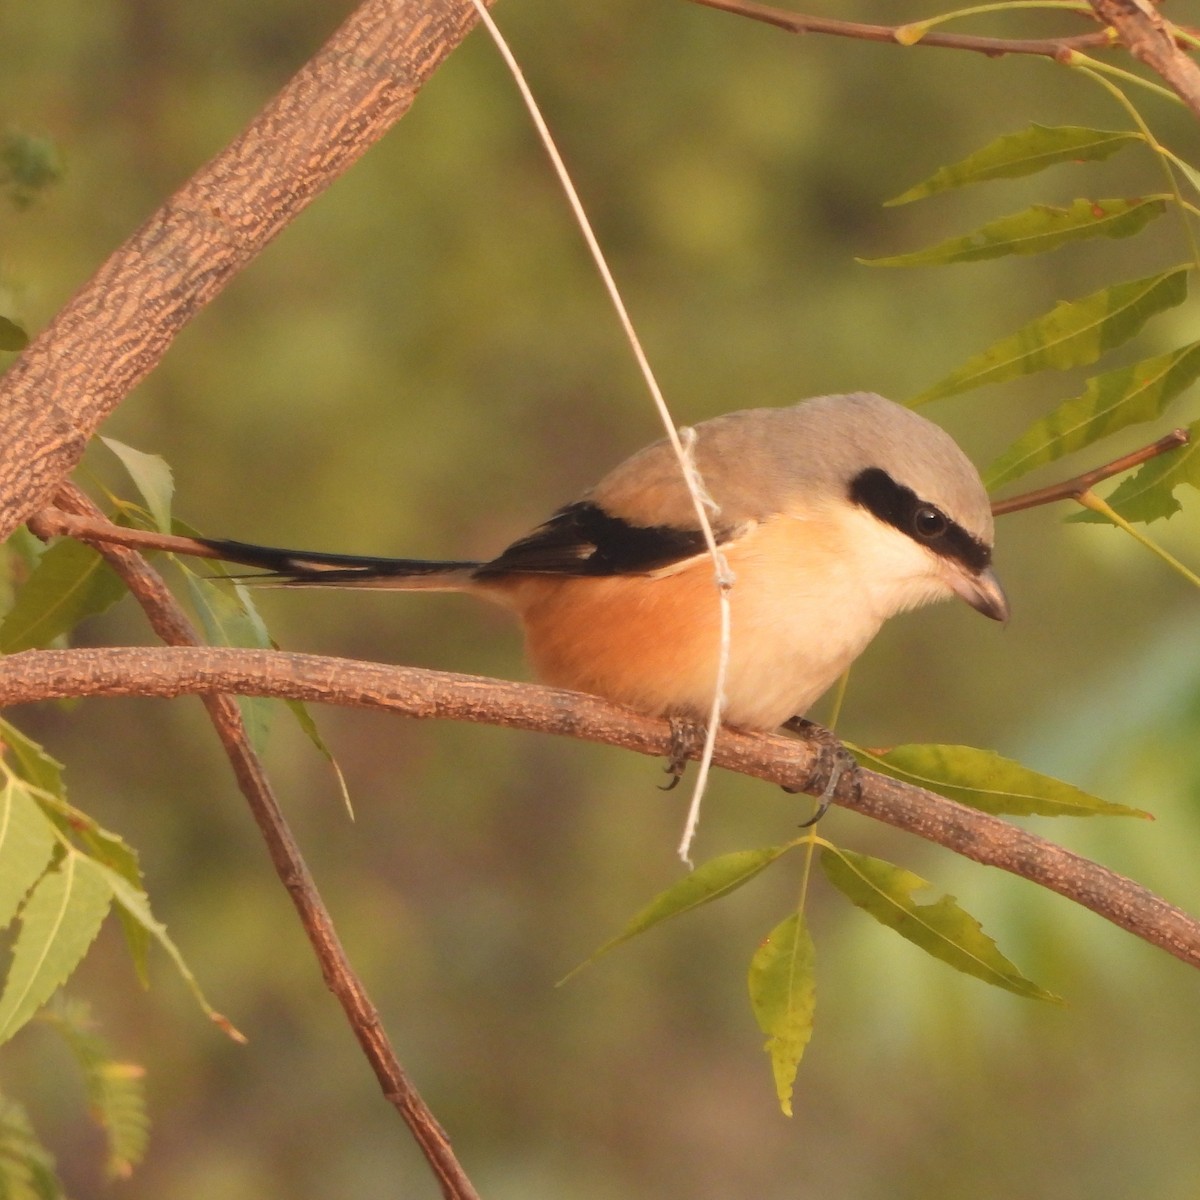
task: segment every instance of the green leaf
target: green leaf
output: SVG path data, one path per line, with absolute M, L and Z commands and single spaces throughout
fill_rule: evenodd
M 220 583 L 185 568 L 184 577 L 193 608 L 210 644 L 246 648 L 272 648 L 271 638 L 246 589 L 238 584 Z M 238 702 L 251 745 L 260 753 L 265 747 L 273 710 L 267 698 L 239 697 Z
M 1140 133 L 1102 130 L 1070 126 L 1047 127 L 1035 123 L 1019 133 L 1005 135 L 956 163 L 938 170 L 934 175 L 886 203 L 891 206 L 903 204 L 954 188 L 995 179 L 1024 177 L 1060 163 L 1103 160 L 1131 142 L 1145 140 Z
M 343 804 L 350 819 L 355 820 L 352 801 L 345 777 L 333 753 L 323 738 L 308 708 L 303 702 L 296 700 L 288 700 L 284 702 L 295 718 L 301 729 L 314 747 L 326 760 L 334 773 L 339 789 Z
M 925 951 L 958 970 L 1021 996 L 1062 1003 L 1061 999 L 1026 979 L 1000 952 L 975 919 L 963 910 L 952 896 L 944 895 L 928 903 L 919 903 L 914 894 L 932 886 L 918 875 L 877 858 L 830 847 L 822 849 L 821 862 L 828 877 L 854 904 Z
M 1025 255 L 1049 251 L 1071 242 L 1097 237 L 1121 238 L 1132 236 L 1166 210 L 1166 197 L 1148 199 L 1076 200 L 1067 208 L 1039 205 L 985 224 L 973 232 L 918 251 L 876 259 L 856 259 L 864 265 L 882 267 L 924 266 L 985 260 L 1014 254 Z
M 800 1060 L 812 1034 L 815 1005 L 814 947 L 802 913 L 797 911 L 778 925 L 760 945 L 751 962 L 748 978 L 751 1005 L 760 1029 L 767 1037 L 765 1048 L 770 1058 L 778 1099 L 784 1115 L 791 1116 L 794 1082 Z
M 24 349 L 28 342 L 28 336 L 20 326 L 5 316 L 0 316 L 0 351 L 17 352 Z
M 120 837 L 80 813 L 71 824 L 91 856 L 113 871 L 140 892 L 145 893 L 144 882 L 137 851 Z M 144 986 L 149 986 L 147 961 L 151 935 L 121 904 L 116 911 L 138 977 Z
M 174 486 L 172 472 L 168 463 L 159 456 L 142 452 L 114 439 L 101 437 L 102 441 L 122 463 L 144 499 L 159 532 L 169 534 L 171 530 L 171 506 Z
M 55 144 L 47 138 L 10 128 L 0 135 L 0 189 L 4 190 L 15 207 L 22 209 L 29 206 L 40 191 L 60 181 L 64 174 L 62 159 Z
M 42 746 L 35 742 L 6 720 L 0 717 L 0 743 L 11 752 L 12 760 L 21 776 L 35 787 L 56 796 L 65 796 L 65 787 L 62 776 L 63 765 L 47 753 Z
M 1126 521 L 1149 523 L 1172 515 L 1182 507 L 1174 495 L 1175 489 L 1184 484 L 1200 489 L 1200 420 L 1188 427 L 1190 442 L 1151 460 L 1135 474 L 1124 480 L 1106 500 Z M 1107 519 L 1099 513 L 1084 511 L 1067 518 L 1072 521 L 1108 523 Z
M 93 860 L 89 860 L 106 883 L 115 902 L 156 941 L 169 956 L 203 1012 L 234 1041 L 244 1042 L 245 1038 L 228 1019 L 210 1005 L 178 948 L 168 934 L 165 926 L 153 916 L 147 894 L 111 868 Z
M 665 920 L 689 911 L 724 896 L 741 887 L 798 843 L 791 842 L 778 846 L 732 852 L 702 864 L 655 898 L 634 916 L 621 932 L 598 948 L 587 960 L 572 970 L 560 984 L 613 949 Z
M 960 745 L 904 744 L 879 753 L 853 747 L 856 756 L 862 764 L 890 777 L 929 789 L 965 805 L 995 815 L 1082 816 L 1130 816 L 1153 820 L 1150 814 L 1136 808 L 1105 801 L 1057 779 L 1039 773 L 990 751 Z
M 0 793 L 0 928 L 6 927 L 17 913 L 21 903 L 50 865 L 56 841 L 56 830 L 32 796 L 16 780 L 8 779 Z
M 70 631 L 84 619 L 105 611 L 125 594 L 125 586 L 94 548 L 65 538 L 48 549 L 30 575 L 0 626 L 0 652 L 8 654 L 35 647 L 43 647 Z
M 51 1005 L 44 1017 L 46 1022 L 58 1032 L 71 1052 L 83 1076 L 90 1113 L 104 1132 L 108 1148 L 107 1169 L 111 1178 L 127 1178 L 144 1156 L 148 1139 L 148 1121 L 145 1103 L 144 1070 L 135 1064 L 118 1061 L 104 1038 L 97 1034 L 88 1005 L 65 1000 Z
M 1123 343 L 1137 333 L 1151 316 L 1182 303 L 1186 297 L 1188 268 L 1183 267 L 1157 275 L 1105 288 L 1080 300 L 1062 303 L 1010 336 L 1000 340 L 910 402 L 915 407 L 929 401 L 1045 369 L 1065 369 L 1091 363 L 1108 350 Z
M 69 849 L 56 869 L 45 874 L 30 893 L 21 915 L 21 928 L 15 942 L 10 969 L 0 1000 L 0 1043 L 6 1041 L 31 1018 L 57 988 L 63 984 L 79 964 L 97 934 L 114 896 L 100 865 L 78 852 Z
M 38 1139 L 24 1109 L 20 1105 L 0 1096 L 0 1196 L 7 1200 L 65 1200 L 65 1193 L 55 1171 L 54 1159 Z
M 1173 399 L 1193 384 L 1200 373 L 1200 342 L 1194 342 L 1169 353 L 1090 378 L 1084 394 L 1067 401 L 1047 417 L 1031 426 L 985 473 L 985 482 L 989 490 L 1014 480 L 1033 469 L 1056 460 L 1128 426 L 1158 418 Z

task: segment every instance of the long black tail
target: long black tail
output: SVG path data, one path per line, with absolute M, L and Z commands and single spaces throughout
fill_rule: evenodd
M 284 586 L 313 586 L 456 591 L 470 589 L 473 574 L 482 563 L 469 561 L 439 561 L 361 556 L 293 550 L 246 543 L 233 540 L 200 538 L 196 540 L 214 551 L 222 560 L 262 569 L 266 574 L 246 577 Z

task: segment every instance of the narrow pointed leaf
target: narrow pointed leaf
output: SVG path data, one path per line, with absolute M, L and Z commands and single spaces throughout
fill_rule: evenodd
M 192 972 L 165 927 L 153 914 L 147 894 L 115 871 L 101 863 L 91 860 L 95 869 L 105 880 L 116 903 L 154 939 L 169 956 L 203 1012 L 233 1040 L 243 1042 L 245 1038 L 228 1019 L 218 1012 L 209 1004 Z
M 159 456 L 142 452 L 114 439 L 102 437 L 102 441 L 122 463 L 145 501 L 159 533 L 171 533 L 171 508 L 174 486 L 172 471 L 168 463 Z
M 354 810 L 348 786 L 345 777 L 335 756 L 323 738 L 307 706 L 301 701 L 290 700 L 285 702 L 295 718 L 301 729 L 314 747 L 327 761 L 333 772 L 338 785 L 343 804 L 350 819 L 354 821 Z
M 729 894 L 753 878 L 794 846 L 795 841 L 777 846 L 733 852 L 704 863 L 675 884 L 660 894 L 634 916 L 621 932 L 598 948 L 588 959 L 570 972 L 560 983 L 564 982 L 583 968 L 618 946 L 662 922 Z
M 855 754 L 865 766 L 902 781 L 924 787 L 973 808 L 996 815 L 1083 816 L 1129 816 L 1152 819 L 1148 812 L 1100 799 L 1069 784 L 1034 771 L 990 751 L 959 745 L 905 744 L 880 753 L 855 748 Z
M 120 837 L 89 819 L 85 825 L 77 819 L 73 823 L 85 848 L 98 861 L 113 871 L 138 891 L 144 894 L 145 888 L 137 851 Z M 116 911 L 136 973 L 144 986 L 149 986 L 148 967 L 148 952 L 152 935 L 119 903 Z
M 985 224 L 970 234 L 950 239 L 918 251 L 883 258 L 855 260 L 865 265 L 883 267 L 912 267 L 978 261 L 1011 255 L 1026 255 L 1054 250 L 1068 243 L 1098 237 L 1120 238 L 1132 236 L 1166 210 L 1166 199 L 1159 197 L 1146 199 L 1076 200 L 1067 208 L 1039 205 Z
M 246 648 L 271 648 L 272 642 L 261 617 L 243 586 L 217 582 L 186 569 L 184 576 L 192 604 L 210 644 Z M 239 697 L 238 702 L 251 744 L 260 753 L 265 747 L 271 723 L 272 707 L 268 698 Z
M 46 646 L 58 637 L 69 632 L 82 620 L 105 611 L 125 594 L 124 584 L 110 569 L 96 550 L 80 542 L 65 539 L 50 546 L 20 590 L 14 604 L 0 624 L 0 651 L 7 654 L 30 648 Z
M 1024 177 L 1060 163 L 1103 160 L 1131 142 L 1144 140 L 1139 133 L 1102 130 L 1069 126 L 1046 127 L 1035 123 L 1019 133 L 1005 135 L 956 163 L 940 169 L 932 176 L 889 201 L 887 205 L 899 205 L 965 185 L 997 179 Z
M 1135 335 L 1151 316 L 1182 303 L 1186 297 L 1188 268 L 1179 268 L 1168 272 L 1105 288 L 1082 299 L 1058 304 L 1053 310 L 996 343 L 911 401 L 912 407 L 987 384 L 995 383 L 1046 369 L 1065 369 L 1088 364 Z
M 812 1034 L 815 1005 L 814 947 L 802 913 L 796 912 L 786 919 L 772 931 L 759 947 L 751 962 L 748 978 L 751 1005 L 760 1029 L 767 1037 L 765 1048 L 770 1059 L 778 1099 L 784 1115 L 791 1116 L 794 1083 L 799 1063 Z
M 17 352 L 24 349 L 28 342 L 28 335 L 20 326 L 7 317 L 0 316 L 0 351 Z
M 35 787 L 56 796 L 65 796 L 65 789 L 62 776 L 63 765 L 46 752 L 42 746 L 31 739 L 5 719 L 0 718 L 0 744 L 10 752 L 20 775 Z
M 820 861 L 831 882 L 859 907 L 931 955 L 958 970 L 1021 996 L 1061 1003 L 1061 999 L 1025 978 L 1000 952 L 975 919 L 963 910 L 952 896 L 944 895 L 923 904 L 915 896 L 932 885 L 912 872 L 876 858 L 840 849 L 823 848 Z
M 8 1040 L 23 1026 L 76 969 L 97 934 L 111 904 L 113 894 L 99 865 L 78 852 L 68 852 L 56 869 L 44 875 L 29 896 L 23 909 L 8 976 L 0 1000 L 0 1043 Z
M 1191 438 L 1187 444 L 1151 460 L 1119 485 L 1107 499 L 1107 503 L 1127 521 L 1148 523 L 1171 516 L 1182 507 L 1174 495 L 1175 489 L 1184 484 L 1200 489 L 1200 420 L 1187 427 Z M 1103 515 L 1083 510 L 1067 519 L 1073 521 L 1109 523 Z
M 1054 461 L 1130 425 L 1159 418 L 1170 402 L 1200 378 L 1200 342 L 1193 342 L 1172 352 L 1090 378 L 1082 395 L 1067 401 L 1047 417 L 1031 426 L 985 473 L 985 482 L 989 490 L 1015 480 L 1032 469 Z
M 56 842 L 55 829 L 33 797 L 13 780 L 9 780 L 0 792 L 0 928 L 6 927 L 16 914 L 25 897 L 49 867 Z

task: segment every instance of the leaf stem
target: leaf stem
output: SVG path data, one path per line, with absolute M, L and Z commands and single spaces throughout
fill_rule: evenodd
M 1103 516 L 1120 528 L 1153 553 L 1200 590 L 1200 577 L 1188 568 L 1184 564 L 1122 517 L 1112 507 L 1090 490 L 1088 490 L 1075 497 L 1083 506 Z

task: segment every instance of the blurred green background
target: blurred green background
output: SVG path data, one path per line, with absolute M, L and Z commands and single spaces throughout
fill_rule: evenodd
M 904 863 L 958 896 L 1022 969 L 1071 1001 L 1063 1010 L 1015 999 L 932 962 L 818 885 L 811 901 L 819 971 L 818 1028 L 798 1078 L 795 1119 L 781 1118 L 744 989 L 749 954 L 795 900 L 796 865 L 625 948 L 559 990 L 552 984 L 673 879 L 686 790 L 660 795 L 659 763 L 573 741 L 329 710 L 315 714 L 349 779 L 358 820 L 346 820 L 329 770 L 284 716 L 274 729 L 269 765 L 351 955 L 376 997 L 400 1053 L 487 1200 L 1055 1197 L 1195 1197 L 1200 1190 L 1200 980 L 1183 965 L 1035 888 L 835 810 L 822 830 L 836 841 Z M 1174 227 L 1128 243 L 1089 243 L 1045 258 L 896 273 L 854 262 L 927 244 L 1032 202 L 1160 190 L 1153 162 L 1136 154 L 890 211 L 880 203 L 943 164 L 1031 120 L 1125 128 L 1129 118 L 1095 85 L 1047 63 L 793 36 L 675 0 L 568 4 L 507 0 L 496 9 L 560 140 L 678 421 L 856 387 L 906 398 L 1055 301 L 1171 265 L 1185 254 Z M 211 535 L 380 555 L 489 556 L 657 433 L 656 419 L 506 72 L 478 31 L 426 88 L 410 115 L 198 317 L 104 431 L 174 464 L 179 515 Z M 235 1047 L 208 1025 L 160 957 L 149 994 L 138 987 L 115 928 L 106 930 L 77 981 L 123 1055 L 146 1064 L 154 1127 L 148 1162 L 116 1194 L 178 1200 L 438 1194 L 326 992 L 197 702 L 99 701 L 17 714 L 68 765 L 73 799 L 140 847 L 153 901 L 214 1001 L 251 1039 Z M 958 605 L 898 618 L 856 667 L 840 729 L 861 744 L 934 741 L 982 744 L 1157 815 L 1157 822 L 1038 823 L 1036 828 L 1198 910 L 1200 662 L 1196 593 L 1117 531 L 1061 523 L 1062 509 L 1004 518 L 997 553 L 1015 615 L 1003 630 Z M 63 0 L 0 7 L 0 124 L 55 138 L 68 165 L 64 183 L 26 213 L 0 213 L 0 287 L 35 330 L 165 196 L 226 143 L 324 39 L 348 7 L 269 0 Z M 283 647 L 521 678 L 520 642 L 504 615 L 456 597 L 271 592 L 260 601 Z M 47 1033 L 31 1027 L 0 1055 L 0 1085 L 28 1105 L 75 1196 L 98 1194 L 100 1149 L 73 1071 Z M 1080 380 L 1055 375 L 930 408 L 982 464 Z M 717 775 L 696 846 L 700 857 L 790 837 L 804 808 L 763 784 Z M 103 645 L 149 640 L 141 616 L 127 602 L 83 632 Z M 1152 324 L 1137 351 L 1157 354 L 1193 337 L 1194 305 Z M 820 9 L 863 20 L 912 20 L 934 9 L 865 0 Z M 1186 154 L 1197 129 L 1167 104 L 1146 102 L 1159 133 Z M 1195 567 L 1198 521 L 1187 512 L 1153 531 Z M 1194 397 L 1159 428 L 1134 430 L 1113 455 L 1198 415 Z M 99 452 L 80 479 L 127 486 Z M 1109 458 L 1107 445 L 1032 482 Z

